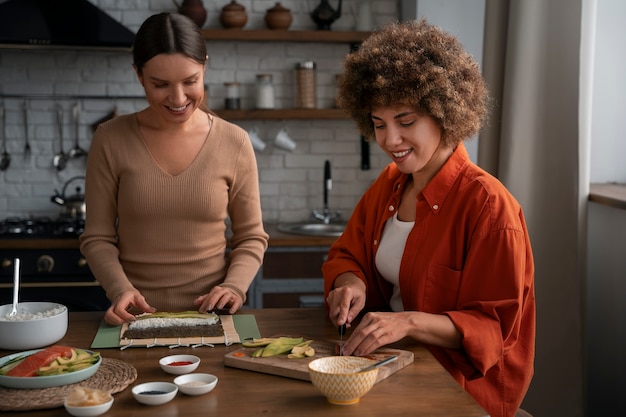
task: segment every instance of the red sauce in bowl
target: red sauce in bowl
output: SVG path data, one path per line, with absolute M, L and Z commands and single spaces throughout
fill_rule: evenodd
M 168 366 L 181 366 L 190 365 L 193 363 L 189 361 L 174 361 L 176 362 L 172 362 L 168 363 Z

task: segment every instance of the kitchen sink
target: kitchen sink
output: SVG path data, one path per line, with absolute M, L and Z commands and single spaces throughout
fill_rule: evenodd
M 343 232 L 345 228 L 345 224 L 341 223 L 329 223 L 331 224 L 319 223 L 303 222 L 301 223 L 286 223 L 278 225 L 278 230 L 285 233 L 313 236 L 336 237 L 340 236 Z

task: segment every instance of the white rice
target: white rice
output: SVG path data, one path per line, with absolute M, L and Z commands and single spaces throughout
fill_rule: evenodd
M 187 326 L 210 325 L 216 324 L 219 320 L 216 316 L 212 316 L 206 319 L 196 318 L 150 318 L 138 320 L 130 323 L 128 329 L 149 329 L 171 327 L 183 327 Z
M 0 321 L 22 321 L 35 320 L 52 317 L 60 314 L 66 310 L 66 306 L 61 306 L 41 312 L 33 313 L 26 311 L 19 312 L 14 316 L 10 316 L 10 312 L 0 317 Z

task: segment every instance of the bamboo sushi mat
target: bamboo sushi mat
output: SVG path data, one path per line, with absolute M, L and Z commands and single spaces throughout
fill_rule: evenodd
M 88 379 L 72 384 L 55 387 L 36 389 L 15 389 L 0 387 L 0 411 L 22 411 L 48 409 L 62 407 L 66 396 L 77 386 L 85 386 L 104 390 L 108 390 L 113 394 L 121 391 L 136 380 L 137 376 L 137 370 L 130 364 L 117 359 L 108 358 L 104 358 L 97 372 Z

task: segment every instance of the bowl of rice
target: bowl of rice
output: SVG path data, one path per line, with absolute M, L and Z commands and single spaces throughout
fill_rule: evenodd
M 24 350 L 42 348 L 55 343 L 65 336 L 68 325 L 68 308 L 61 304 L 49 302 L 19 302 L 16 316 L 9 316 L 13 306 L 9 304 L 0 306 L 0 349 L 15 350 Z

